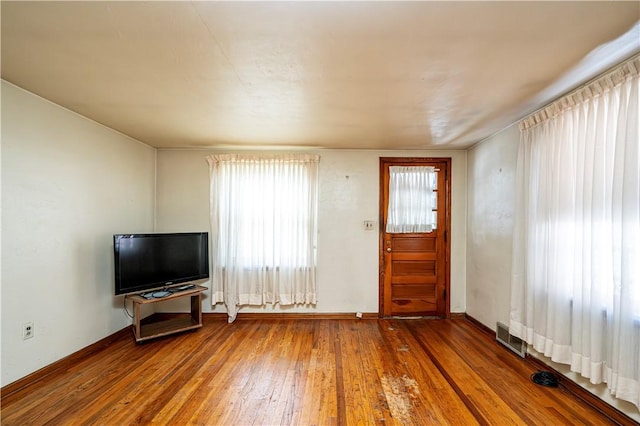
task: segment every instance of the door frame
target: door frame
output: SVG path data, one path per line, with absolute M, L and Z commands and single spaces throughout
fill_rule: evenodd
M 445 172 L 445 187 L 442 195 L 439 187 L 438 194 L 439 197 L 443 195 L 445 199 L 446 210 L 444 219 L 445 271 L 445 318 L 451 318 L 450 305 L 451 241 L 451 166 L 452 161 L 451 157 L 380 157 L 379 162 L 379 246 L 378 254 L 379 260 L 379 308 L 378 317 L 384 318 L 384 243 L 383 239 L 384 229 L 384 202 L 383 191 L 385 190 L 384 173 L 387 166 L 408 163 L 418 165 L 429 162 L 432 163 L 440 163 L 439 168 Z

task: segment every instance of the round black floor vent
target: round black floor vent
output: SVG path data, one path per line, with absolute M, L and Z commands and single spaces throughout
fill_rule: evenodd
M 548 387 L 558 387 L 558 381 L 556 377 L 550 372 L 546 371 L 538 371 L 531 376 L 531 380 L 536 384 Z

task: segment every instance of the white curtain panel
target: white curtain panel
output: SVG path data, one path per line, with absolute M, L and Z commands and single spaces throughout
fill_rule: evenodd
M 556 362 L 563 363 L 595 384 L 605 382 L 614 396 L 631 402 L 640 408 L 640 162 L 639 139 L 640 132 L 639 79 L 640 59 L 636 57 L 593 83 L 573 93 L 523 121 L 517 167 L 517 195 L 514 226 L 510 331 Z
M 433 207 L 435 208 L 433 188 L 436 176 L 434 167 L 426 166 L 389 166 L 389 197 L 386 229 L 386 233 L 405 233 L 432 232 L 434 221 Z
M 263 156 L 241 155 L 212 155 L 207 158 L 210 170 L 210 206 L 212 237 L 212 303 L 225 302 L 230 322 L 235 320 L 240 305 L 288 304 L 316 304 L 316 268 L 317 196 L 319 155 L 281 155 Z

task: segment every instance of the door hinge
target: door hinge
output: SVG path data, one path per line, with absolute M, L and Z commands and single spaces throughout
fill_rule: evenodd
M 444 242 L 446 243 L 448 238 L 448 234 L 446 230 L 444 232 Z
M 443 292 L 443 297 L 445 301 L 446 299 L 446 293 L 447 295 L 446 288 Z

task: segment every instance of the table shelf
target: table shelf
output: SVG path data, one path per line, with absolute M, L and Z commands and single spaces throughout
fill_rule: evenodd
M 134 324 L 132 324 L 132 329 L 136 342 L 140 343 L 147 340 L 202 327 L 202 311 L 201 307 L 202 293 L 207 288 L 202 286 L 194 286 L 196 287 L 173 293 L 165 297 L 147 299 L 139 295 L 129 295 L 125 297 L 133 302 L 134 308 Z M 140 309 L 142 305 L 156 303 L 184 297 L 191 297 L 191 308 L 190 313 L 173 314 L 170 318 L 155 319 L 153 316 L 143 319 L 140 316 Z

